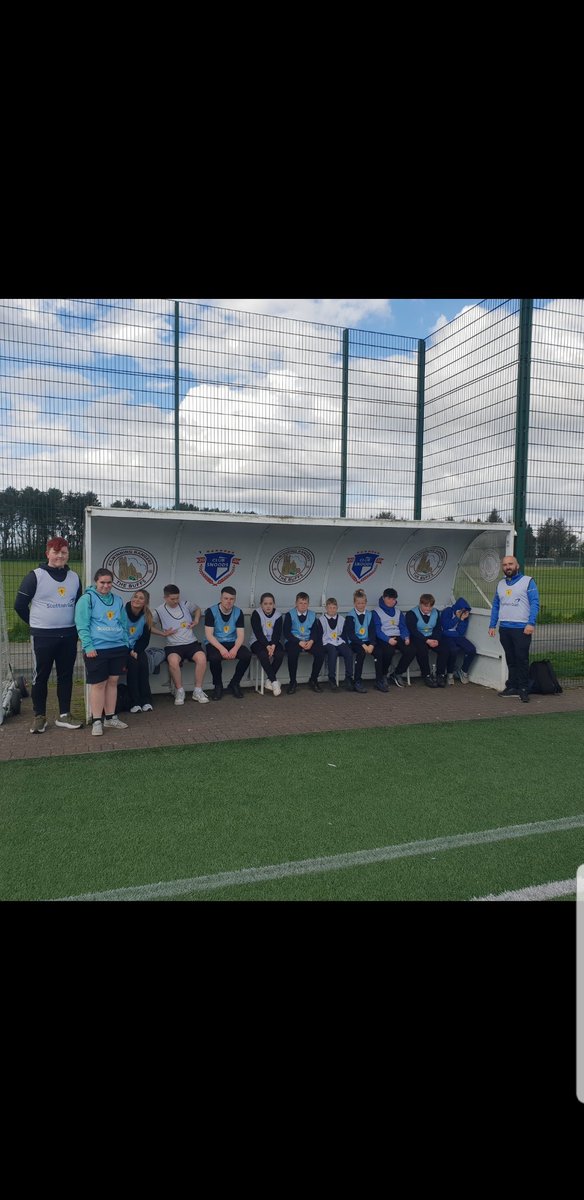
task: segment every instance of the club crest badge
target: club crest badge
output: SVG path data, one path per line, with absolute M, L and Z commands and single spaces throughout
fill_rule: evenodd
M 297 584 L 303 581 L 312 572 L 315 562 L 314 554 L 308 548 L 295 546 L 286 548 L 276 553 L 272 558 L 269 565 L 269 573 L 274 580 L 281 584 Z
M 156 559 L 145 549 L 132 546 L 121 546 L 110 552 L 104 560 L 103 567 L 111 572 L 113 577 L 113 587 L 119 591 L 136 591 L 149 586 L 157 575 L 158 567 Z
M 236 557 L 234 553 L 221 550 L 215 550 L 199 554 L 196 559 L 199 571 L 203 578 L 214 587 L 224 583 L 234 572 L 241 561 L 241 557 Z
M 499 574 L 500 570 L 500 558 L 496 551 L 492 550 L 488 550 L 480 557 L 479 568 L 481 577 L 488 582 L 493 582 Z
M 360 584 L 372 576 L 384 560 L 375 552 L 360 552 L 348 558 L 347 559 L 347 570 L 350 576 L 356 583 Z
M 409 578 L 418 583 L 424 584 L 437 577 L 443 569 L 447 560 L 447 553 L 445 549 L 439 546 L 433 546 L 417 552 L 409 559 L 406 568 Z

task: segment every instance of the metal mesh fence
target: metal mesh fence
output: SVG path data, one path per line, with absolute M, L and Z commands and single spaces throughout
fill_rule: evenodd
M 424 474 L 422 515 L 424 519 L 486 520 L 495 508 L 503 521 L 513 521 L 513 504 L 518 345 L 518 301 L 487 300 L 469 309 L 432 336 L 426 351 L 424 438 Z
M 2 421 L 0 527 L 8 638 L 25 642 L 29 634 L 11 607 L 19 580 L 43 559 L 47 537 L 59 532 L 70 541 L 70 565 L 79 568 L 83 552 L 83 515 L 86 504 L 165 509 L 176 507 L 276 515 L 367 518 L 380 515 L 429 520 L 513 520 L 517 513 L 518 396 L 521 367 L 521 303 L 517 300 L 483 300 L 420 344 L 416 339 L 215 308 L 188 300 L 1 300 L 0 412 Z M 584 649 L 579 623 L 584 623 L 584 523 L 582 493 L 584 454 L 584 302 L 580 300 L 535 300 L 531 315 L 525 513 L 525 558 L 542 589 L 541 626 L 549 625 L 547 647 L 570 656 L 557 662 L 569 676 L 584 676 Z M 552 643 L 552 626 L 571 623 L 576 644 Z
M 418 345 L 414 338 L 399 338 L 351 330 L 348 341 L 349 356 L 348 375 L 348 459 L 347 482 L 348 506 L 346 515 L 357 518 L 368 518 L 390 512 L 398 519 L 413 519 L 414 511 Z
M 341 331 L 332 327 L 182 303 L 180 322 L 180 406 L 181 499 L 198 507 L 284 515 L 333 516 L 339 513 L 342 380 Z

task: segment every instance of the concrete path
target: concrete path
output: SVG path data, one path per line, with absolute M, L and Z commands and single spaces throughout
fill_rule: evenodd
M 494 690 L 476 685 L 457 683 L 444 689 L 428 689 L 417 678 L 408 689 L 392 686 L 387 694 L 378 692 L 368 680 L 366 696 L 340 689 L 334 694 L 324 684 L 322 694 L 314 694 L 305 683 L 300 685 L 294 696 L 288 696 L 285 687 L 279 698 L 266 691 L 263 697 L 250 688 L 244 689 L 244 699 L 236 700 L 227 692 L 221 702 L 203 705 L 193 702 L 188 691 L 184 706 L 176 707 L 170 694 L 154 696 L 152 712 L 120 716 L 129 725 L 126 730 L 105 732 L 102 737 L 93 737 L 89 726 L 73 731 L 55 728 L 55 711 L 49 711 L 50 725 L 43 735 L 31 735 L 32 703 L 30 699 L 23 701 L 20 716 L 7 718 L 0 727 L 0 761 L 57 757 L 73 754 L 98 754 L 108 751 L 199 744 L 251 738 L 309 734 L 318 732 L 427 723 L 434 724 L 494 718 L 529 719 L 543 713 L 584 712 L 584 687 L 573 687 L 556 696 L 532 696 L 528 705 L 515 698 L 501 699 Z M 74 709 L 81 717 L 83 688 L 79 686 Z

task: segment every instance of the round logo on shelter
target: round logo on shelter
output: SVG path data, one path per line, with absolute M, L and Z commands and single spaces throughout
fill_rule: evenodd
M 437 577 L 443 569 L 447 561 L 447 551 L 441 546 L 432 546 L 416 552 L 409 560 L 406 567 L 408 577 L 415 582 L 424 584 Z
M 276 582 L 286 585 L 293 585 L 302 582 L 312 572 L 315 562 L 315 556 L 310 550 L 304 547 L 293 546 L 284 548 L 273 556 L 269 565 L 269 573 Z
M 484 552 L 480 559 L 479 568 L 481 576 L 485 581 L 490 582 L 494 581 L 500 573 L 500 558 L 495 550 L 489 550 Z
M 104 560 L 103 567 L 111 572 L 113 577 L 113 587 L 122 591 L 136 591 L 146 587 L 153 581 L 157 574 L 158 568 L 156 558 L 145 549 L 133 546 L 121 546 L 110 552 Z

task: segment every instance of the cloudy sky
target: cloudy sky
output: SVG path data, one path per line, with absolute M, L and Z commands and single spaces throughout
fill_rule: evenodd
M 408 520 L 413 516 L 416 397 L 416 338 L 427 338 L 424 486 L 423 518 L 485 519 L 494 506 L 507 521 L 512 513 L 518 301 L 439 299 L 235 300 L 185 300 L 181 308 L 179 413 L 181 500 L 202 506 L 285 515 L 339 516 L 340 512 L 341 442 L 341 328 L 351 329 L 348 432 L 347 515 L 367 518 L 387 509 Z M 1 486 L 96 492 L 103 505 L 128 497 L 160 508 L 174 504 L 174 304 L 169 300 L 45 300 L 0 301 L 2 328 L 0 419 L 3 427 Z M 584 311 L 580 300 L 535 301 L 527 519 L 535 526 L 549 515 L 562 515 L 570 527 L 582 531 L 584 455 Z
M 481 303 L 478 299 L 247 299 L 205 299 L 196 302 L 226 308 L 232 308 L 248 312 L 361 329 L 417 338 L 425 338 L 459 315 L 466 307 Z

